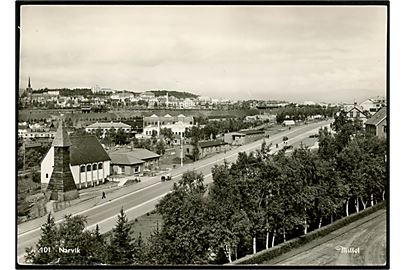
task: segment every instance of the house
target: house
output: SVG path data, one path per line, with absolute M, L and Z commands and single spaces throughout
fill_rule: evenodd
M 119 174 L 130 175 L 142 175 L 143 171 L 143 167 L 144 161 L 139 159 L 135 156 L 130 153 L 110 153 L 109 155 L 111 159 L 111 170 L 112 174 L 116 174 L 121 175 Z
M 224 134 L 224 142 L 228 143 L 230 145 L 241 145 L 245 144 L 245 138 L 246 134 L 238 132 L 232 132 Z
M 202 158 L 210 154 L 223 152 L 229 150 L 230 148 L 229 144 L 225 142 L 217 140 L 212 140 L 214 141 L 206 141 L 200 142 L 198 143 L 199 153 L 199 158 Z M 184 146 L 185 154 L 187 155 L 191 155 L 193 150 L 193 146 L 189 144 L 188 144 Z
M 272 122 L 273 124 L 276 120 L 276 115 L 264 114 L 257 114 L 259 115 L 256 115 L 246 116 L 244 120 L 249 122 L 258 120 Z
M 69 137 L 65 131 L 64 137 L 66 137 L 70 140 L 69 149 L 69 159 L 68 164 L 75 184 L 78 189 L 84 188 L 90 186 L 98 185 L 104 182 L 106 178 L 110 173 L 110 158 L 96 137 L 91 135 L 83 136 Z M 54 169 L 54 159 L 56 155 L 55 151 L 55 142 L 49 150 L 41 162 L 41 185 L 48 185 L 49 182 Z M 58 131 L 56 133 L 55 140 L 57 139 Z
M 116 132 L 121 129 L 126 133 L 130 133 L 132 129 L 130 125 L 120 122 L 114 122 L 110 121 L 112 122 L 98 122 L 88 125 L 85 129 L 86 132 L 94 135 L 97 130 L 100 130 L 102 135 L 100 135 L 104 138 L 106 133 L 110 130 L 115 130 L 115 132 Z
M 360 107 L 361 107 L 363 111 L 367 111 L 368 113 L 372 115 L 376 113 L 381 107 L 385 106 L 385 98 L 377 97 L 373 98 L 371 98 L 366 100 L 361 103 L 360 102 Z
M 155 94 L 153 92 L 145 91 L 147 92 L 143 92 L 140 94 L 140 98 L 144 100 L 148 100 L 152 98 L 155 98 Z
M 178 135 L 183 139 L 185 135 L 186 129 L 192 127 L 194 121 L 192 116 L 184 116 L 182 113 L 177 116 L 173 116 L 169 114 L 162 116 L 158 116 L 155 114 L 149 117 L 144 117 L 144 121 L 143 135 L 147 136 L 151 136 L 154 134 L 159 137 L 161 128 L 166 128 L 171 129 L 174 135 Z
M 361 106 L 359 106 L 356 102 L 352 105 L 349 105 L 345 106 L 343 110 L 339 113 L 341 113 L 345 114 L 347 118 L 353 121 L 356 119 L 362 121 L 363 125 L 367 120 L 368 116 L 368 114 L 365 110 L 364 112 Z
M 211 122 L 218 122 L 225 121 L 230 119 L 237 120 L 238 117 L 233 115 L 225 115 L 221 116 L 208 116 L 208 121 Z
M 241 130 L 240 133 L 245 134 L 244 140 L 244 144 L 248 144 L 248 143 L 256 141 L 264 138 L 265 136 L 265 131 L 263 130 Z
M 386 139 L 387 135 L 387 128 L 386 111 L 386 107 L 382 107 L 381 109 L 377 111 L 374 115 L 365 122 L 365 128 L 367 133 L 370 134 L 377 136 L 377 137 Z
M 224 142 L 225 142 L 231 145 L 244 145 L 254 141 L 256 141 L 260 139 L 263 139 L 266 135 L 264 130 L 242 130 L 238 132 L 234 132 L 226 133 L 224 135 Z
M 284 126 L 294 126 L 295 125 L 295 121 L 293 120 L 284 120 L 282 124 Z
M 159 163 L 160 155 L 146 149 L 140 148 L 136 148 L 132 149 L 120 149 L 109 153 L 111 160 L 111 170 L 114 174 L 137 175 L 143 175 L 144 171 L 149 170 L 155 170 L 159 168 Z
M 116 93 L 111 95 L 111 100 L 122 101 L 129 100 L 134 97 L 134 94 L 133 93 L 125 92 L 119 92 L 121 93 Z

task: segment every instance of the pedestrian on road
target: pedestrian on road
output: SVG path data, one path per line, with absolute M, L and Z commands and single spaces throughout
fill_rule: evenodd
M 106 195 L 104 191 L 102 193 L 102 199 L 105 199 L 106 197 Z

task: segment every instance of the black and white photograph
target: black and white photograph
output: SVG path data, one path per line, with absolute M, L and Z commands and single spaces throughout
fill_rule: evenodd
M 16 58 L 15 185 L 16 267 L 91 268 L 119 267 L 123 268 L 202 267 L 224 268 L 359 267 L 390 268 L 389 243 L 390 182 L 389 173 L 389 1 L 292 3 L 288 2 L 158 2 L 62 2 L 16 1 Z

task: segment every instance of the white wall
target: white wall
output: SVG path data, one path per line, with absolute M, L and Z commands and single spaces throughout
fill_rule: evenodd
M 54 149 L 52 146 L 44 158 L 41 163 L 41 183 L 47 184 L 48 183 L 49 183 L 50 178 L 53 171 L 54 159 Z M 48 178 L 46 178 L 46 174 L 48 174 Z

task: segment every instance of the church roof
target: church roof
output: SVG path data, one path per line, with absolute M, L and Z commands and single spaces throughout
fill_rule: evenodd
M 70 162 L 72 166 L 77 165 L 90 163 L 99 162 L 110 160 L 109 156 L 101 144 L 95 136 L 90 135 L 88 136 L 81 136 L 71 137 L 72 146 L 70 148 Z
M 69 136 L 65 128 L 64 124 L 62 120 L 60 120 L 58 128 L 55 134 L 55 137 L 53 141 L 53 146 L 61 147 L 65 147 L 73 145 L 72 144 L 69 138 Z

